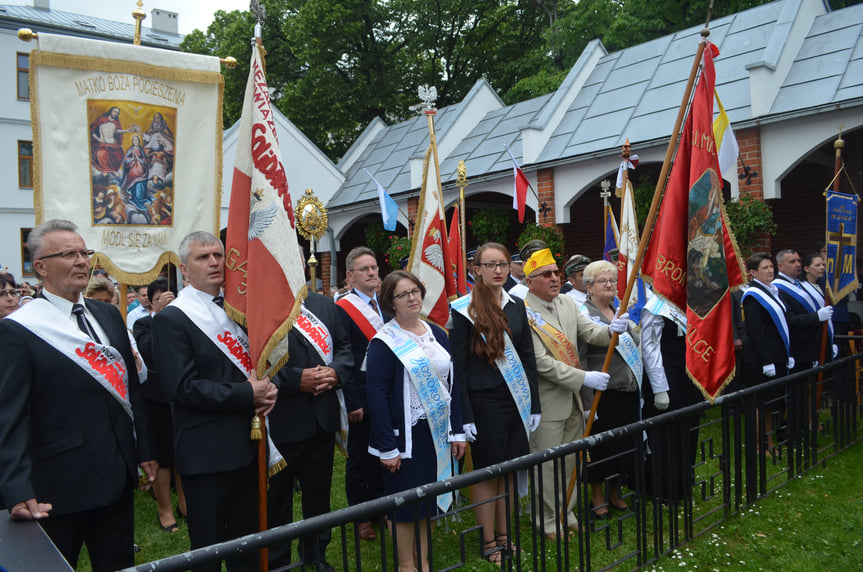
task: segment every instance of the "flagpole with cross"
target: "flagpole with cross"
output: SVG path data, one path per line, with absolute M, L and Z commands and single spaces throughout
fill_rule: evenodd
M 700 33 L 701 36 L 691 68 L 668 145 L 661 170 L 656 185 L 653 197 L 640 240 L 634 263 L 635 268 L 640 268 L 651 235 L 665 186 L 671 164 L 671 160 L 679 140 L 682 126 L 695 82 L 696 77 L 710 32 L 709 27 L 710 16 L 708 11 L 707 23 Z M 603 392 L 595 391 L 593 401 L 586 422 L 583 436 L 587 438 L 591 433 L 593 424 Z M 626 311 L 638 273 L 634 272 L 629 277 L 624 295 L 620 302 L 619 315 L 623 315 Z M 607 373 L 610 368 L 611 362 L 616 349 L 619 335 L 613 332 L 601 371 Z M 571 499 L 576 479 L 578 467 L 581 463 L 576 463 L 568 483 L 566 502 L 563 506 L 568 506 Z

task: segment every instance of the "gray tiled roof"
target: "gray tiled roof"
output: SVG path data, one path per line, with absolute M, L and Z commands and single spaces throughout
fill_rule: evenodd
M 424 114 L 382 130 L 368 146 L 346 174 L 345 182 L 329 203 L 328 208 L 349 205 L 378 197 L 376 186 L 362 168 L 368 169 L 388 192 L 394 196 L 407 191 L 411 186 L 410 158 L 423 158 L 429 143 L 428 122 Z M 435 120 L 435 130 L 438 141 L 444 136 L 458 112 L 460 103 L 438 110 Z
M 0 17 L 3 27 L 12 28 L 20 23 L 20 27 L 53 28 L 68 34 L 117 40 L 123 40 L 131 42 L 134 36 L 134 22 L 126 23 L 61 11 L 37 9 L 31 6 L 0 5 Z M 171 34 L 154 31 L 150 27 L 142 26 L 142 45 L 177 49 L 184 36 L 179 34 Z M 129 19 L 132 20 L 131 14 L 134 4 L 130 3 Z
M 628 138 L 632 141 L 652 141 L 670 136 L 700 35 L 699 26 L 603 56 L 592 71 L 537 159 L 538 163 L 582 155 L 619 147 Z M 785 2 L 775 2 L 713 21 L 709 39 L 720 48 L 720 56 L 716 57 L 717 87 L 731 122 L 749 118 L 749 75 L 744 66 L 762 60 L 770 42 L 780 42 L 783 38 L 773 33 L 776 22 L 781 19 Z
M 839 11 L 825 14 L 816 18 L 803 43 L 771 109 L 771 113 L 784 113 L 808 107 L 816 107 L 841 101 L 863 98 L 863 5 L 859 4 Z

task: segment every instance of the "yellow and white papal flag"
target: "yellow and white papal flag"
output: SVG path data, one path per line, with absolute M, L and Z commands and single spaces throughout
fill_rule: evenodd
M 718 160 L 720 171 L 720 175 L 724 178 L 730 180 L 736 176 L 737 170 L 736 166 L 739 153 L 739 147 L 728 117 L 719 97 L 718 92 L 714 91 L 715 98 L 719 111 L 719 113 L 713 124 L 714 137 L 718 151 Z

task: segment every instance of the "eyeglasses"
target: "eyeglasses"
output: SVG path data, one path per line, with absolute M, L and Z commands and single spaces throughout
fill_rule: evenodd
M 601 279 L 598 279 L 594 281 L 597 285 L 598 284 L 602 286 L 611 285 L 616 285 L 618 282 L 618 280 L 614 278 L 610 279 L 605 278 Z
M 553 275 L 558 277 L 562 276 L 559 270 L 547 270 L 537 274 L 533 274 L 529 277 L 534 278 L 538 278 L 549 279 Z
M 421 289 L 415 287 L 414 289 L 397 294 L 393 296 L 393 300 L 402 300 L 406 299 L 410 297 L 420 297 L 421 293 Z
M 372 266 L 367 266 L 358 268 L 351 270 L 354 272 L 366 273 L 371 272 L 377 272 L 380 268 L 376 265 Z
M 59 257 L 67 261 L 71 261 L 75 260 L 80 256 L 88 260 L 95 252 L 93 249 L 85 249 L 83 250 L 68 250 L 52 254 L 39 257 L 37 260 L 43 260 L 56 257 Z
M 11 298 L 17 298 L 21 296 L 21 292 L 18 290 L 9 289 L 11 290 L 0 290 L 0 298 L 10 297 Z
M 510 266 L 511 262 L 496 262 L 498 263 L 490 262 L 483 263 L 479 263 L 479 265 L 485 267 L 485 269 L 489 271 L 493 271 L 497 268 L 500 268 L 502 270 L 507 270 Z

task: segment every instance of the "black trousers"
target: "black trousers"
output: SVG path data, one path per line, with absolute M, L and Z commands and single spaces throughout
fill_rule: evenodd
M 325 432 L 319 428 L 317 433 L 311 438 L 305 441 L 290 443 L 276 443 L 288 466 L 271 478 L 268 496 L 268 529 L 293 522 L 293 499 L 295 478 L 300 484 L 302 498 L 302 515 L 304 519 L 330 512 L 330 497 L 332 480 L 335 434 Z M 324 561 L 327 546 L 331 539 L 331 530 L 327 529 L 315 535 L 301 539 L 299 557 L 307 564 Z M 291 555 L 291 542 L 269 547 L 269 561 L 271 569 L 289 564 Z
M 365 413 L 361 422 L 357 423 L 350 423 L 348 435 L 345 483 L 345 487 L 348 504 L 352 506 L 370 500 L 380 498 L 383 494 L 383 484 L 380 460 L 368 452 L 369 438 L 371 425 L 367 407 Z
M 111 571 L 134 566 L 133 544 L 134 540 L 134 514 L 132 489 L 130 485 L 119 499 L 104 507 L 83 512 L 59 516 L 51 516 L 38 522 L 69 564 L 76 568 L 82 544 L 86 543 L 90 559 L 94 572 Z
M 191 549 L 195 549 L 256 532 L 258 528 L 257 464 L 255 462 L 238 470 L 199 475 L 182 475 L 182 482 L 187 504 L 187 519 L 191 544 Z M 254 570 L 258 568 L 259 556 L 257 550 L 225 560 L 229 571 Z M 210 565 L 197 567 L 193 571 L 221 571 L 221 564 L 217 562 Z

